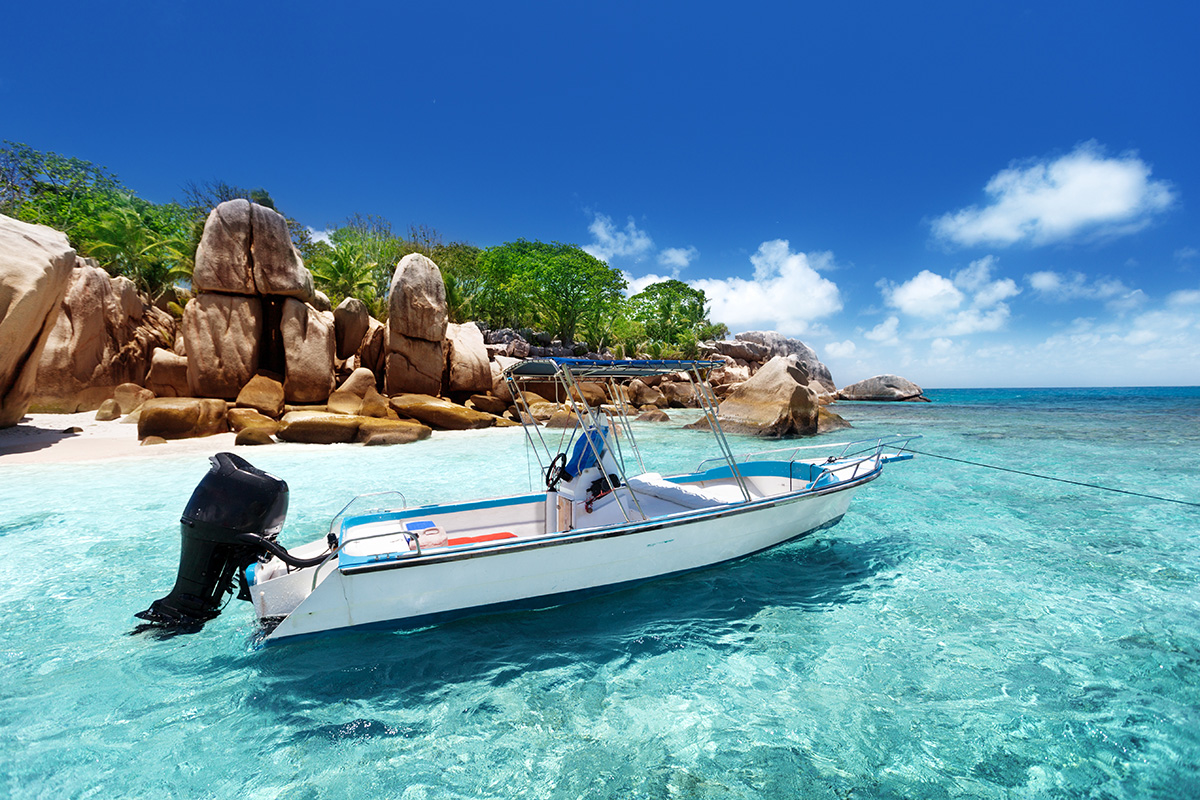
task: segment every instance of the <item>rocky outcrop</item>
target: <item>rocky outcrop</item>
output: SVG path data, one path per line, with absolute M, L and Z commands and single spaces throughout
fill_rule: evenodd
M 769 438 L 800 435 L 811 435 L 818 432 L 819 406 L 815 392 L 808 385 L 810 379 L 805 366 L 793 358 L 774 356 L 752 377 L 732 390 L 719 404 L 718 419 L 725 433 L 751 434 Z M 707 428 L 707 420 L 703 419 L 690 427 Z
M 48 227 L 26 223 L 0 215 L 0 428 L 14 426 L 24 416 L 34 395 L 39 363 L 57 320 L 76 257 L 65 235 Z
M 145 383 L 146 388 L 159 397 L 181 397 L 190 395 L 187 371 L 188 366 L 186 357 L 162 348 L 153 350 Z
M 224 400 L 188 398 L 154 398 L 142 404 L 138 418 L 138 438 L 144 441 L 147 437 L 156 436 L 165 439 L 177 439 L 207 436 L 228 431 L 226 415 L 227 406 Z
M 492 377 L 487 350 L 484 344 L 483 335 L 474 323 L 457 324 L 449 323 L 446 328 L 447 357 L 446 386 L 447 391 L 457 393 L 476 393 L 488 391 L 492 385 Z
M 262 303 L 258 298 L 210 293 L 196 295 L 185 307 L 181 330 L 186 341 L 188 380 L 190 395 L 233 400 L 258 369 L 260 348 L 263 330 Z
M 345 360 L 359 352 L 369 328 L 370 317 L 367 307 L 360 299 L 350 297 L 343 300 L 333 312 L 336 338 L 336 354 L 338 359 Z
M 276 376 L 260 373 L 251 378 L 238 393 L 235 404 L 240 408 L 252 409 L 269 418 L 278 418 L 282 412 L 285 402 L 285 396 L 283 384 Z
M 192 286 L 199 292 L 185 307 L 183 331 L 191 393 L 200 396 L 232 399 L 259 368 L 283 374 L 286 397 L 293 402 L 319 402 L 325 400 L 332 386 L 336 350 L 334 317 L 313 287 L 312 278 L 292 243 L 285 219 L 273 210 L 241 199 L 219 204 L 208 217 L 195 260 Z
M 335 322 L 333 313 L 320 311 L 293 298 L 284 299 L 280 327 L 285 363 L 285 398 L 290 403 L 313 403 L 325 400 L 333 387 L 333 369 L 335 350 Z
M 756 344 L 765 349 L 769 359 L 778 356 L 795 356 L 797 362 L 805 365 L 810 381 L 815 381 L 827 392 L 835 392 L 836 388 L 828 367 L 821 362 L 814 351 L 800 340 L 791 339 L 773 331 L 751 331 L 737 334 L 735 339 L 740 342 Z
M 486 428 L 494 425 L 496 418 L 489 414 L 457 405 L 441 398 L 420 394 L 403 394 L 390 398 L 390 405 L 399 415 L 417 420 L 436 429 L 451 430 L 460 430 Z
M 379 436 L 372 444 L 387 444 L 404 443 L 428 438 L 432 431 L 429 427 L 413 421 L 382 419 L 320 412 L 294 411 L 284 415 L 275 434 L 280 440 L 294 442 L 318 444 L 347 443 L 357 441 L 366 443 L 374 437 Z
M 65 413 L 95 409 L 112 394 L 115 387 L 125 383 L 144 384 L 155 348 L 169 348 L 175 336 L 176 323 L 170 315 L 143 301 L 132 281 L 124 277 L 113 277 L 88 259 L 81 259 L 72 271 L 62 309 L 39 362 L 37 388 L 31 406 L 34 410 Z
M 388 340 L 385 386 L 387 394 L 413 393 L 436 394 L 442 390 L 442 379 L 446 364 L 443 346 L 448 321 L 444 282 L 439 269 L 434 262 L 422 255 L 414 253 L 403 258 L 397 266 L 391 283 L 389 297 Z
M 922 388 L 904 378 L 894 375 L 886 374 L 872 377 L 843 388 L 837 393 L 838 399 L 850 401 L 903 401 L 930 402 L 924 397 Z

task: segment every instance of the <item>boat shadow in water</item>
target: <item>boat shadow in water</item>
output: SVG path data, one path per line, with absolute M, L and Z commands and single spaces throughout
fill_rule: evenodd
M 339 722 L 333 710 L 349 703 L 361 713 L 363 701 L 380 712 L 433 704 L 457 691 L 484 694 L 538 674 L 549 676 L 564 671 L 578 675 L 616 669 L 683 648 L 736 650 L 753 641 L 762 624 L 755 619 L 768 608 L 773 613 L 822 614 L 842 606 L 867 601 L 906 556 L 907 543 L 893 538 L 857 543 L 815 537 L 723 566 L 656 581 L 583 601 L 534 612 L 511 612 L 474 617 L 419 630 L 338 635 L 248 654 L 250 668 L 259 673 L 265 712 L 278 714 L 303 737 L 333 738 L 420 735 L 420 723 L 357 717 Z M 313 726 L 317 719 L 296 709 L 322 708 L 326 723 Z

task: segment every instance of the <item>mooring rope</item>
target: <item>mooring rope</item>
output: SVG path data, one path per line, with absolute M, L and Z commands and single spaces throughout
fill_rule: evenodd
M 964 464 L 1058 482 L 1104 491 L 1129 495 L 1193 507 L 1200 508 L 1200 503 L 1105 486 L 1046 475 L 995 465 L 926 452 L 904 447 L 902 451 Z

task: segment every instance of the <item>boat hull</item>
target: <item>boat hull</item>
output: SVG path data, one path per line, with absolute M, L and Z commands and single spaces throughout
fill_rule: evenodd
M 844 514 L 856 489 L 878 475 L 877 471 L 852 483 L 823 492 L 796 494 L 604 528 L 579 531 L 431 558 L 402 560 L 349 570 L 325 566 L 310 594 L 263 639 L 266 644 L 277 643 L 339 630 L 417 627 L 470 615 L 516 609 L 544 608 L 660 578 L 701 569 L 748 556 L 837 523 Z M 265 605 L 256 597 L 256 609 Z

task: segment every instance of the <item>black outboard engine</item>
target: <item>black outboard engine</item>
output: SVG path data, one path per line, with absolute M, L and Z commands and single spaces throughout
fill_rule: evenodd
M 262 555 L 283 550 L 274 541 L 282 528 L 288 507 L 288 487 L 285 481 L 254 467 L 241 457 L 228 453 L 219 453 L 209 458 L 213 465 L 193 492 L 181 519 L 182 544 L 178 576 L 172 592 L 135 616 L 151 623 L 168 627 L 197 629 L 221 613 L 223 596 L 232 592 L 237 575 Z

